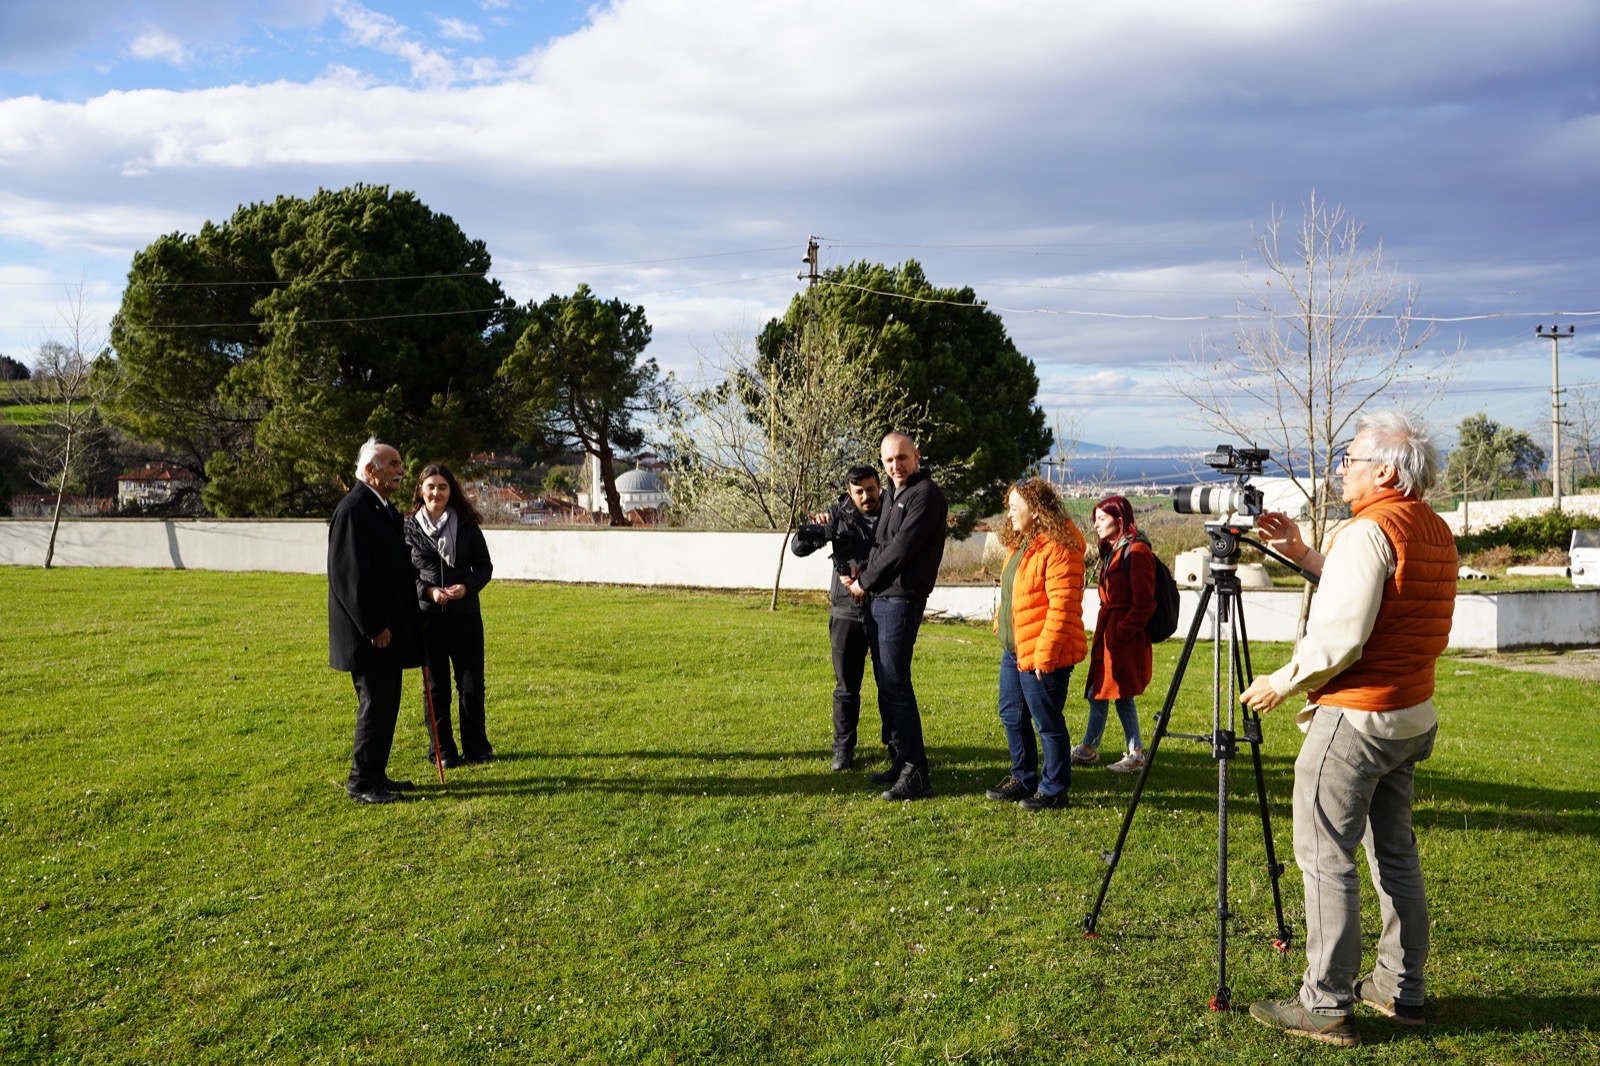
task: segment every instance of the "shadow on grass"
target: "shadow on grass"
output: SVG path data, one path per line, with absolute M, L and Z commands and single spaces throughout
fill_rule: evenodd
M 821 749 L 692 751 L 661 749 L 583 752 L 561 751 L 497 752 L 495 763 L 506 767 L 594 765 L 594 772 L 554 772 L 508 777 L 475 778 L 475 771 L 455 771 L 439 794 L 537 794 L 583 790 L 670 795 L 694 794 L 741 796 L 849 793 L 882 790 L 865 777 L 885 765 L 875 752 L 858 759 L 855 770 L 836 774 L 827 768 L 827 751 Z M 1509 828 L 1600 837 L 1600 791 L 1555 789 L 1475 780 L 1435 772 L 1425 765 L 1419 773 L 1415 820 L 1419 827 L 1487 833 Z M 1156 755 L 1140 808 L 1215 813 L 1218 787 L 1218 763 L 1193 743 L 1167 738 Z M 930 747 L 935 795 L 979 797 L 1008 773 L 1003 754 L 987 747 Z M 1072 769 L 1072 796 L 1076 805 L 1126 807 L 1139 775 L 1119 775 L 1098 766 Z M 1293 759 L 1269 756 L 1263 760 L 1263 776 L 1274 822 L 1287 828 Z M 1248 815 L 1255 799 L 1254 767 L 1246 747 L 1231 763 L 1229 793 L 1238 809 Z M 799 772 L 738 774 L 731 765 L 790 763 L 817 767 Z M 677 764 L 660 774 L 623 772 L 630 764 Z M 715 773 L 684 773 L 695 765 L 719 765 Z
M 853 771 L 833 772 L 828 767 L 828 752 L 818 748 L 799 750 L 728 750 L 699 752 L 659 749 L 585 752 L 557 751 L 496 752 L 495 764 L 510 768 L 515 776 L 479 776 L 474 770 L 452 771 L 443 789 L 430 783 L 433 795 L 541 794 L 585 790 L 636 794 L 741 796 L 852 793 L 871 794 L 884 790 L 867 777 L 888 765 L 875 753 L 859 758 Z M 1217 764 L 1207 755 L 1184 752 L 1173 756 L 1161 752 L 1141 802 L 1169 809 L 1216 812 Z M 935 796 L 984 798 L 984 793 L 1008 773 L 1004 753 L 987 747 L 930 747 Z M 1073 768 L 1072 795 L 1076 804 L 1122 807 L 1128 802 L 1138 774 L 1117 775 L 1101 767 Z M 1254 770 L 1247 756 L 1233 762 L 1230 795 L 1254 805 Z M 741 776 L 732 766 L 739 763 L 753 764 L 798 763 L 808 768 L 800 772 L 775 774 L 762 770 Z M 1287 797 L 1288 775 L 1283 768 L 1266 770 L 1269 802 L 1277 795 Z M 717 772 L 693 773 L 696 765 L 717 765 Z M 526 773 L 526 769 L 547 768 L 549 772 Z M 629 767 L 643 765 L 643 772 L 629 772 Z
M 1371 1012 L 1357 1010 L 1364 1043 L 1401 1043 L 1421 1037 L 1436 1038 L 1484 1031 L 1549 1033 L 1590 1032 L 1600 1026 L 1600 995 L 1581 995 L 1480 997 L 1476 996 L 1454 996 L 1430 998 L 1426 1009 L 1427 1025 L 1421 1028 L 1405 1027 L 1374 1016 Z

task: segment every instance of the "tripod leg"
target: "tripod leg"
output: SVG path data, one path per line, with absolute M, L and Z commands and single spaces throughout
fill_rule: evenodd
M 1267 868 L 1270 880 L 1278 932 L 1271 945 L 1280 952 L 1288 952 L 1291 940 L 1291 934 L 1284 917 L 1280 883 L 1286 867 L 1276 857 L 1266 791 L 1261 753 L 1262 732 L 1260 716 L 1247 709 L 1244 716 L 1245 735 L 1251 746 L 1258 804 L 1263 830 Z
M 1260 715 L 1247 707 L 1243 709 L 1244 736 L 1251 747 L 1258 805 L 1263 831 L 1267 869 L 1270 879 L 1277 929 L 1272 945 L 1279 952 L 1287 953 L 1291 942 L 1291 932 L 1284 917 L 1280 883 L 1286 867 L 1276 857 L 1265 784 L 1261 748 L 1264 737 Z M 1241 695 L 1253 678 L 1242 608 L 1238 613 L 1238 626 L 1241 636 L 1242 659 L 1240 663 Z
M 1097 921 L 1113 875 L 1117 867 L 1141 797 L 1156 760 L 1161 740 L 1167 730 L 1167 725 L 1200 630 L 1212 592 L 1212 586 L 1208 584 L 1203 589 L 1162 707 L 1156 719 L 1156 725 L 1146 751 L 1146 761 L 1138 776 L 1113 849 L 1101 854 L 1108 867 L 1091 911 L 1081 920 L 1086 935 L 1091 938 L 1098 937 Z
M 1219 669 L 1214 668 L 1213 707 L 1214 719 L 1213 754 L 1218 763 L 1217 933 L 1217 988 L 1208 1005 L 1213 1012 L 1231 1010 L 1231 991 L 1227 982 L 1227 930 L 1232 916 L 1228 902 L 1229 892 L 1228 849 L 1230 773 L 1231 761 L 1235 754 L 1235 735 L 1232 729 L 1232 701 L 1228 705 L 1227 729 L 1222 724 L 1222 689 Z M 1219 618 L 1227 621 L 1230 652 L 1228 679 L 1230 688 L 1237 680 L 1239 606 L 1236 592 L 1230 587 L 1224 588 L 1219 604 Z M 1220 659 L 1220 645 L 1215 652 Z

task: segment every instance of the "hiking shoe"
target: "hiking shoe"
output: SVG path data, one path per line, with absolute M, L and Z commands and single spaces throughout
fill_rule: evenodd
M 1116 763 L 1110 765 L 1106 768 L 1111 772 L 1124 773 L 1135 773 L 1141 771 L 1146 764 L 1146 758 L 1142 752 L 1128 752 Z
M 1073 765 L 1086 766 L 1096 765 L 1100 760 L 1098 749 L 1080 744 L 1072 748 L 1070 755 L 1070 760 Z
M 1023 785 L 1016 777 L 1008 775 L 996 786 L 987 790 L 985 794 L 988 799 L 997 801 L 1014 803 L 1033 794 L 1032 790 Z
M 1424 1024 L 1423 1009 L 1421 1005 L 1398 1003 L 1391 999 L 1382 999 L 1373 984 L 1373 975 L 1369 974 L 1357 980 L 1353 990 L 1355 998 L 1370 1008 L 1402 1025 L 1419 1026 Z
M 1261 1001 L 1253 1003 L 1250 1008 L 1250 1015 L 1263 1025 L 1296 1035 L 1339 1046 L 1353 1046 L 1360 1043 L 1360 1035 L 1349 1015 L 1333 1017 L 1314 1014 L 1306 1009 L 1297 996 L 1283 1001 Z
M 1069 804 L 1068 794 L 1064 791 L 1056 794 L 1046 794 L 1039 792 L 1018 801 L 1018 806 L 1025 811 L 1034 812 L 1053 809 L 1066 809 Z
M 911 764 L 907 764 L 892 788 L 882 793 L 882 799 L 889 801 L 912 800 L 932 796 L 933 790 L 927 772 Z
M 905 764 L 895 763 L 886 769 L 870 774 L 868 779 L 872 784 L 887 785 L 892 785 L 898 781 L 902 774 Z

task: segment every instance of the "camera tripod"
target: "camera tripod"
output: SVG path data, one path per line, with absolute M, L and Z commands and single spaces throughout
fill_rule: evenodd
M 1237 571 L 1240 541 L 1251 545 L 1315 581 L 1314 577 L 1264 545 L 1242 537 L 1249 527 L 1224 523 L 1206 524 L 1211 550 L 1210 569 L 1151 739 L 1113 850 L 1101 854 L 1108 867 L 1092 910 L 1082 921 L 1086 937 L 1098 937 L 1097 921 L 1143 793 L 1155 765 L 1162 739 L 1167 736 L 1209 743 L 1218 767 L 1218 821 L 1217 988 L 1208 1005 L 1216 1012 L 1231 1009 L 1231 992 L 1227 983 L 1226 956 L 1228 922 L 1233 916 L 1228 903 L 1228 839 L 1231 763 L 1237 756 L 1237 735 L 1234 728 L 1238 697 L 1252 677 L 1240 584 Z M 1214 703 L 1211 734 L 1181 734 L 1168 729 L 1173 709 L 1213 593 L 1217 604 L 1213 634 L 1212 695 Z M 1285 867 L 1277 860 L 1272 835 L 1260 750 L 1262 735 L 1260 715 L 1246 706 L 1242 710 L 1243 735 L 1251 750 L 1257 796 L 1277 924 L 1273 947 L 1282 953 L 1288 950 L 1291 935 L 1284 919 L 1279 883 Z M 1223 718 L 1223 659 L 1224 631 L 1228 650 L 1226 677 L 1227 704 L 1226 729 Z

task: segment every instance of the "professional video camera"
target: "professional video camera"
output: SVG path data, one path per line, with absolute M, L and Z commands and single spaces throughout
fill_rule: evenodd
M 1267 449 L 1240 448 L 1222 443 L 1202 461 L 1219 472 L 1232 475 L 1237 479 L 1233 485 L 1218 484 L 1180 487 L 1173 490 L 1173 508 L 1178 513 L 1212 516 L 1227 516 L 1230 525 L 1249 527 L 1263 511 L 1263 492 L 1247 483 L 1251 476 L 1261 474 L 1271 454 Z

